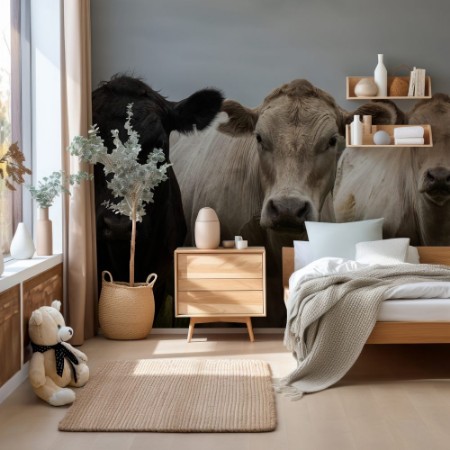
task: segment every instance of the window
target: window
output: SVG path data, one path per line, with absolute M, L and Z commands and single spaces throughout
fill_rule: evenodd
M 61 154 L 61 128 L 54 125 L 61 123 L 60 50 L 60 32 L 61 4 L 60 0 L 0 0 L 0 155 L 6 151 L 11 143 L 17 143 L 25 158 L 25 166 L 33 171 L 32 176 L 25 176 L 25 183 L 35 183 L 52 172 L 62 168 Z M 23 221 L 33 235 L 33 224 L 37 210 L 28 190 L 23 186 L 16 186 L 16 191 L 8 191 L 0 179 L 0 254 L 8 254 L 10 242 L 18 223 Z M 62 198 L 52 206 L 50 213 L 54 230 L 54 251 L 59 253 L 62 248 Z
M 12 141 L 11 119 L 12 115 L 11 106 L 11 70 L 12 66 L 11 47 L 11 5 L 10 0 L 0 0 L 0 9 L 2 13 L 0 16 L 0 157 L 4 155 Z M 0 252 L 7 253 L 9 249 L 9 244 L 12 236 L 13 224 L 13 197 L 12 192 L 5 187 L 5 183 L 1 180 L 0 185 Z M 5 170 L 5 166 L 0 168 Z
M 2 13 L 0 17 L 0 157 L 6 152 L 11 144 L 17 142 L 22 151 L 22 145 L 21 120 L 22 114 L 21 99 L 22 77 L 20 60 L 21 56 L 20 47 L 21 36 L 20 29 L 20 1 L 14 0 L 0 0 L 0 9 Z M 7 254 L 14 230 L 22 219 L 22 187 L 15 185 L 16 190 L 12 191 L 6 188 L 4 182 L 0 181 L 0 253 Z M 25 165 L 30 168 L 31 162 L 27 158 Z

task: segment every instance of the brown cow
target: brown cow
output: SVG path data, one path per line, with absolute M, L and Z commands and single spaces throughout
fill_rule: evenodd
M 272 318 L 271 325 L 281 326 L 284 309 L 282 302 L 280 274 L 280 244 L 291 245 L 293 238 L 303 237 L 305 220 L 333 220 L 332 207 L 326 212 L 326 201 L 334 184 L 339 145 L 343 143 L 344 125 L 350 115 L 338 107 L 332 97 L 305 80 L 295 80 L 272 91 L 257 108 L 250 109 L 235 101 L 226 100 L 221 108 L 227 113 L 229 120 L 219 125 L 220 134 L 214 127 L 195 136 L 181 137 L 171 148 L 172 160 L 183 198 L 183 205 L 188 226 L 188 245 L 193 243 L 192 234 L 196 217 L 200 208 L 207 206 L 214 208 L 220 218 L 222 239 L 231 239 L 238 234 L 249 240 L 250 245 L 265 245 L 268 251 L 268 277 L 274 279 L 277 284 L 276 295 L 269 295 L 269 314 Z M 377 120 L 386 120 L 384 115 Z

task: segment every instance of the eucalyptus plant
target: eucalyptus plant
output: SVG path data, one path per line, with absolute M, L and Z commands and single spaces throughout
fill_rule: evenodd
M 66 193 L 70 195 L 70 191 L 68 187 L 79 183 L 83 180 L 88 180 L 92 178 L 92 176 L 86 172 L 82 171 L 68 176 L 64 171 L 56 171 L 47 176 L 42 178 L 42 180 L 38 182 L 37 186 L 29 185 L 26 186 L 30 192 L 31 196 L 38 203 L 39 207 L 43 209 L 51 207 L 53 204 L 55 197 L 62 193 Z
M 90 128 L 87 138 L 80 136 L 75 137 L 69 147 L 70 153 L 79 157 L 84 161 L 94 164 L 99 163 L 104 166 L 104 172 L 106 176 L 112 174 L 112 178 L 107 182 L 107 186 L 111 191 L 115 199 L 103 202 L 103 205 L 115 213 L 128 216 L 132 223 L 132 229 L 130 247 L 130 286 L 134 286 L 135 248 L 136 234 L 136 223 L 141 222 L 146 213 L 145 204 L 154 202 L 153 191 L 159 184 L 167 179 L 167 170 L 171 164 L 164 163 L 165 157 L 162 149 L 155 149 L 148 156 L 145 164 L 139 163 L 138 158 L 141 148 L 139 141 L 139 134 L 132 128 L 131 121 L 133 116 L 131 103 L 127 107 L 127 116 L 124 127 L 127 132 L 128 139 L 124 143 L 119 139 L 119 130 L 111 130 L 113 139 L 114 149 L 109 153 L 98 133 L 98 129 L 95 125 Z

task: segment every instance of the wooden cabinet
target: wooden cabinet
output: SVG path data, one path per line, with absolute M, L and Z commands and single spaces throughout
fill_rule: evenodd
M 23 330 L 24 362 L 28 361 L 31 357 L 31 348 L 28 333 L 28 322 L 32 312 L 42 306 L 50 306 L 53 300 L 63 300 L 62 263 L 34 277 L 29 279 L 23 283 Z
M 180 248 L 175 251 L 175 317 L 190 317 L 188 341 L 190 341 L 196 323 L 213 322 L 237 322 L 246 324 L 249 332 L 250 340 L 254 340 L 250 317 L 266 316 L 265 259 L 265 249 L 260 247 L 252 247 L 242 250 L 221 248 L 212 250 L 205 250 L 194 248 Z
M 10 391 L 12 385 L 16 385 L 24 380 L 27 375 L 24 364 L 29 360 L 31 353 L 28 334 L 28 322 L 32 311 L 44 305 L 50 305 L 52 301 L 56 299 L 63 300 L 63 268 L 61 255 L 55 255 L 45 259 L 20 260 L 9 262 L 4 274 L 0 277 L 1 284 L 0 291 L 0 402 L 6 392 Z M 18 376 L 11 380 L 14 375 Z
M 0 386 L 2 385 L 17 372 L 21 369 L 21 344 L 20 321 L 20 286 L 17 285 L 7 290 L 0 293 L 0 353 L 1 357 L 0 370 Z

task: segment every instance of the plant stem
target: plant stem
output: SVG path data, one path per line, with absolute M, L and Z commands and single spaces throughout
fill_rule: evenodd
M 133 195 L 132 222 L 132 231 L 131 238 L 130 261 L 129 266 L 130 268 L 130 287 L 134 287 L 134 273 L 135 251 L 136 229 L 136 212 L 137 196 Z

